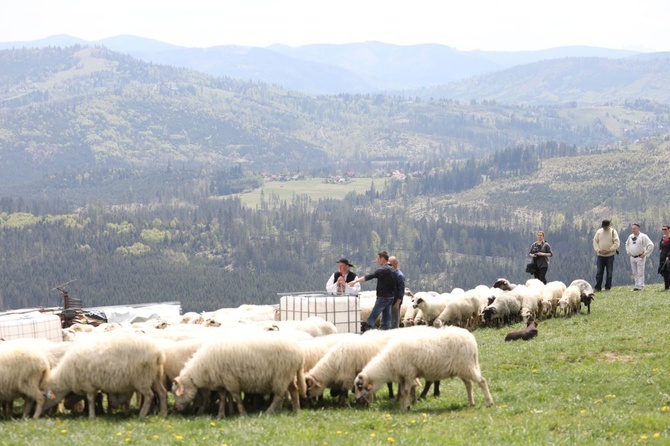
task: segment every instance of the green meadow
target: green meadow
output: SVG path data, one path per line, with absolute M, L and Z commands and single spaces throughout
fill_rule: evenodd
M 505 333 L 521 328 L 521 324 L 499 328 L 479 328 L 474 333 L 479 345 L 480 363 L 495 403 L 487 409 L 481 390 L 474 385 L 475 407 L 468 406 L 464 386 L 460 380 L 442 381 L 441 396 L 417 402 L 410 411 L 399 411 L 384 389 L 371 407 L 358 406 L 353 401 L 341 409 L 329 398 L 311 408 L 292 413 L 287 402 L 282 411 L 272 415 L 256 413 L 245 418 L 237 416 L 220 419 L 210 416 L 181 415 L 171 410 L 167 417 L 152 415 L 142 420 L 117 414 L 101 416 L 92 421 L 78 415 L 65 414 L 37 419 L 0 421 L 2 444 L 117 445 L 125 444 L 186 445 L 428 445 L 518 445 L 541 444 L 564 445 L 637 444 L 670 445 L 670 293 L 662 292 L 662 285 L 652 285 L 635 294 L 627 287 L 597 294 L 588 316 L 584 307 L 580 315 L 543 320 L 539 324 L 539 336 L 529 341 L 504 342 Z
M 261 202 L 261 194 L 266 202 L 270 203 L 276 200 L 291 203 L 294 196 L 306 195 L 315 200 L 323 198 L 343 199 L 348 193 L 353 192 L 362 194 L 369 190 L 373 181 L 376 190 L 382 191 L 386 178 L 373 178 L 366 177 L 362 178 L 354 178 L 350 179 L 346 182 L 340 183 L 336 182 L 330 183 L 323 178 L 314 178 L 291 181 L 266 181 L 261 188 L 245 193 L 239 195 L 243 203 L 247 206 L 253 208 L 260 206 Z

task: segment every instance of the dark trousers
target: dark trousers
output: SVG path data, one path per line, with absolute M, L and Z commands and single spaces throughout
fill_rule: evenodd
M 538 267 L 535 272 L 533 277 L 541 281 L 545 284 L 547 283 L 546 280 L 546 274 L 548 270 L 548 267 Z
M 597 256 L 597 268 L 595 290 L 602 290 L 602 282 L 605 269 L 607 270 L 605 285 L 605 289 L 610 289 L 612 284 L 612 280 L 614 260 L 614 256 Z
M 670 271 L 663 271 L 662 273 L 664 280 L 664 286 L 666 290 L 669 289 L 670 289 Z

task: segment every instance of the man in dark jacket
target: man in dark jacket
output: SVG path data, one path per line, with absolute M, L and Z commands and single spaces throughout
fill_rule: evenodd
M 367 328 L 374 328 L 377 317 L 382 313 L 382 329 L 386 330 L 392 328 L 392 307 L 396 290 L 398 274 L 393 267 L 388 264 L 389 256 L 386 251 L 380 251 L 377 256 L 377 263 L 381 266 L 374 272 L 358 278 L 348 283 L 349 286 L 354 286 L 358 283 L 360 283 L 377 278 L 376 294 L 377 298 L 375 304 L 367 321 Z
M 399 328 L 400 324 L 400 307 L 401 307 L 405 292 L 405 277 L 401 270 L 399 270 L 399 263 L 397 257 L 393 256 L 389 256 L 389 264 L 395 269 L 398 276 L 396 286 L 396 290 L 394 294 L 394 300 L 392 308 L 392 328 Z

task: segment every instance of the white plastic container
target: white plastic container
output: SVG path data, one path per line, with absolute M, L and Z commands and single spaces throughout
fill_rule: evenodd
M 43 338 L 54 342 L 58 342 L 62 341 L 62 327 L 60 317 L 53 314 L 44 314 L 36 311 L 34 312 L 19 314 L 7 314 L 0 317 L 0 338 L 7 340 L 26 338 Z
M 358 295 L 339 296 L 327 294 L 313 293 L 302 294 L 280 295 L 279 309 L 280 311 L 280 320 L 304 320 L 310 317 L 320 317 L 334 324 L 339 333 L 360 333 L 360 299 Z

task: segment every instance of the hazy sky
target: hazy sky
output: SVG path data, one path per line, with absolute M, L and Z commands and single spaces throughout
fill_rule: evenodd
M 124 34 L 150 38 L 182 46 L 199 47 L 230 45 L 267 46 L 276 42 L 296 46 L 314 43 L 345 43 L 375 41 L 404 45 L 423 43 L 439 43 L 461 50 L 532 50 L 571 45 L 583 45 L 643 51 L 670 51 L 670 0 L 340 0 L 336 1 L 306 0 L 2 0 L 0 16 L 0 42 L 31 41 L 58 34 L 65 34 L 91 41 Z

